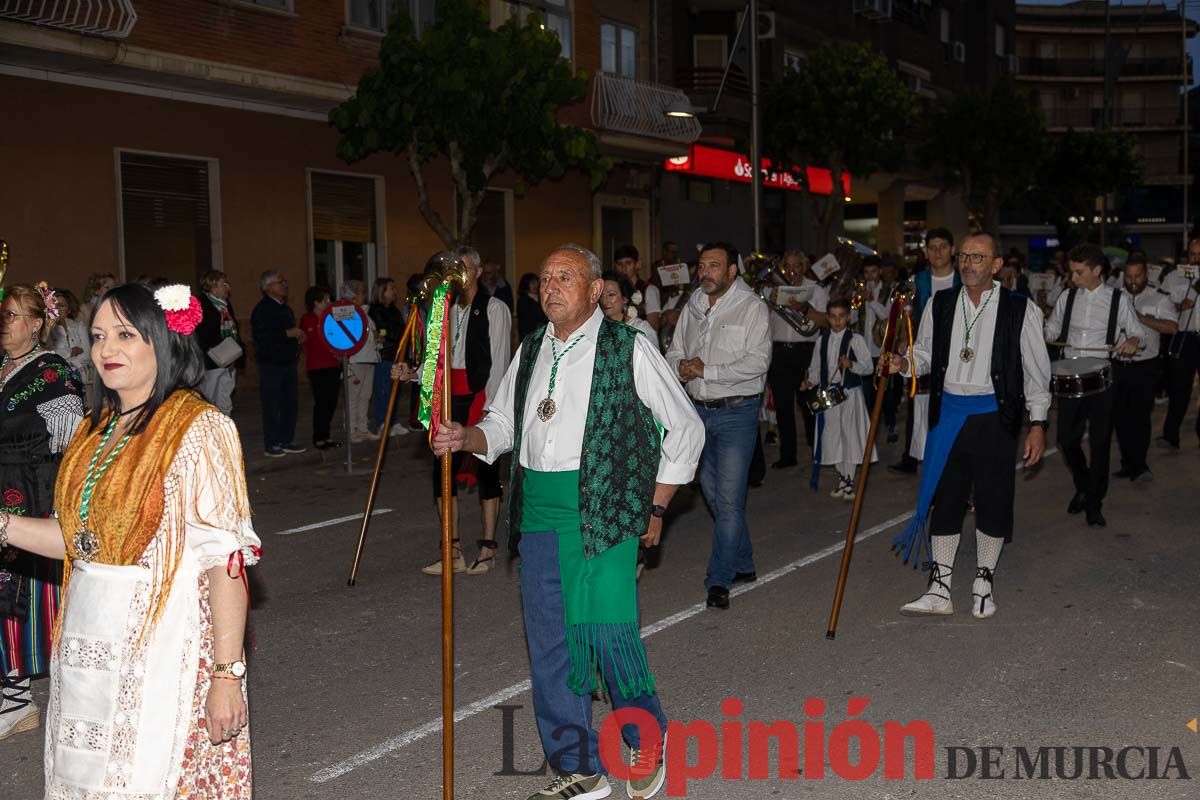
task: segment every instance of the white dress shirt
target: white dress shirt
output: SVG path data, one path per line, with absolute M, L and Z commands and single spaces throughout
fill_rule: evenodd
M 853 355 L 850 371 L 861 376 L 868 376 L 874 373 L 874 361 L 863 336 L 847 329 L 837 332 L 831 331 L 826 347 L 827 382 L 842 384 L 846 381 L 837 362 L 843 337 L 847 335 L 852 336 L 849 348 Z M 812 387 L 820 386 L 820 369 L 821 357 L 819 351 L 814 351 L 808 372 L 808 381 Z
M 640 317 L 636 317 L 626 323 L 632 327 L 636 328 L 649 337 L 650 342 L 654 343 L 658 341 L 658 335 L 648 321 Z
M 1065 358 L 1082 357 L 1094 357 L 1103 358 L 1107 355 L 1099 349 L 1081 350 L 1076 348 L 1104 348 L 1108 344 L 1106 340 L 1113 290 L 1102 283 L 1093 290 L 1078 289 L 1076 293 L 1064 353 Z M 1120 345 L 1125 339 L 1135 337 L 1144 343 L 1146 339 L 1146 330 L 1137 318 L 1127 294 L 1119 290 L 1118 297 L 1119 304 L 1115 345 Z M 1065 310 L 1070 294 L 1069 289 L 1060 295 L 1044 327 L 1046 341 L 1058 341 L 1062 328 Z
M 1162 291 L 1166 292 L 1177 308 L 1186 300 L 1191 300 L 1194 304 L 1192 308 L 1178 311 L 1179 332 L 1200 332 L 1200 310 L 1195 307 L 1200 304 L 1200 293 L 1197 289 L 1196 284 L 1197 279 L 1189 277 L 1196 268 L 1181 267 L 1171 272 L 1162 280 Z
M 491 296 L 488 301 L 487 306 L 489 344 L 491 353 L 491 366 L 485 389 L 485 399 L 490 400 L 496 396 L 510 362 L 511 346 L 511 313 L 503 301 Z M 464 307 L 454 302 L 447 323 L 452 343 L 451 358 L 451 369 L 466 369 L 466 342 L 471 306 Z
M 646 315 L 657 313 L 661 313 L 662 309 L 661 296 L 661 292 L 658 286 L 652 283 L 648 283 L 640 290 L 643 296 L 643 301 L 642 305 Z
M 530 469 L 549 472 L 579 470 L 591 390 L 597 337 L 604 316 L 598 307 L 588 321 L 564 343 L 553 338 L 554 324 L 549 322 L 530 378 L 523 415 L 523 430 L 519 464 Z M 676 375 L 661 356 L 653 338 L 638 335 L 634 345 L 632 361 L 637 395 L 665 431 L 657 476 L 659 483 L 681 485 L 692 481 L 704 444 L 704 428 L 694 407 L 682 389 Z M 478 457 L 490 464 L 513 447 L 517 374 L 521 359 L 521 347 L 503 377 L 498 394 L 487 408 L 487 415 L 478 425 L 487 440 L 488 450 Z M 560 355 L 554 396 L 558 411 L 544 423 L 537 415 L 537 407 L 546 396 L 555 352 Z
M 863 329 L 865 341 L 872 356 L 877 358 L 880 354 L 880 346 L 875 343 L 874 336 L 874 326 L 879 320 L 888 318 L 889 308 L 883 303 L 887 298 L 883 294 L 883 283 L 866 283 L 866 301 L 859 313 L 865 314 L 865 321 Z
M 999 282 L 993 280 L 992 289 L 984 293 L 978 306 L 972 303 L 965 289 L 960 288 L 955 308 L 944 391 L 962 396 L 980 396 L 995 393 L 991 378 L 991 361 L 997 317 Z M 1050 387 L 1050 362 L 1043 335 L 1041 312 L 1033 302 L 1014 296 L 1012 301 L 1026 304 L 1020 340 L 1020 346 L 1026 407 L 1032 421 L 1046 421 L 1051 402 Z M 928 374 L 931 368 L 933 339 L 933 302 L 926 304 L 913 349 L 917 376 Z M 964 299 L 966 312 L 974 322 L 971 331 L 970 346 L 975 356 L 965 363 L 959 356 L 965 344 L 965 333 L 968 320 L 964 313 Z
M 1141 315 L 1163 321 L 1178 322 L 1180 316 L 1169 296 L 1147 285 L 1136 295 L 1131 295 L 1136 312 Z M 1132 357 L 1131 361 L 1138 362 L 1154 359 L 1159 355 L 1161 344 L 1161 335 L 1150 327 L 1143 325 L 1145 332 L 1142 342 L 1146 347 Z
M 729 289 L 710 307 L 710 297 L 701 291 L 694 292 L 681 313 L 666 359 L 677 377 L 679 362 L 685 359 L 699 357 L 704 363 L 703 377 L 690 380 L 686 385 L 687 394 L 698 400 L 715 400 L 720 398 L 755 395 L 763 391 L 771 356 L 771 343 L 769 333 L 769 312 L 765 303 L 740 278 L 734 280 Z
M 783 343 L 812 342 L 817 341 L 820 331 L 811 335 L 806 336 L 799 333 L 775 311 L 771 310 L 769 314 L 769 324 L 771 341 Z M 830 298 L 829 289 L 806 277 L 799 286 L 810 287 L 810 295 L 809 304 L 816 311 L 825 312 Z

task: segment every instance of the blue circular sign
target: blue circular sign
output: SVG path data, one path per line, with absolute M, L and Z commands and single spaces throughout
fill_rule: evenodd
M 370 335 L 370 330 L 367 318 L 363 311 L 351 301 L 337 301 L 323 312 L 318 328 L 323 344 L 337 356 L 350 356 L 359 351 L 366 343 Z

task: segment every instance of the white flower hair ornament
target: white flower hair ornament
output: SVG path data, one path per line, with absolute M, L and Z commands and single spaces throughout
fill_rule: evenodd
M 631 304 L 635 306 L 642 304 L 643 297 L 641 292 L 635 290 L 632 295 L 630 299 Z
M 625 322 L 631 322 L 639 317 L 639 315 L 636 306 L 631 305 L 626 309 L 625 316 Z
M 203 317 L 203 311 L 196 297 L 192 295 L 190 288 L 183 284 L 171 284 L 158 289 L 153 293 L 157 303 L 164 312 L 169 330 L 184 335 L 192 334 Z

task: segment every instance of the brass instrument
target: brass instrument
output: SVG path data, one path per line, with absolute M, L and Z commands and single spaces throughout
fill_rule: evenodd
M 3 281 L 7 271 L 9 262 L 9 248 L 6 240 L 0 238 L 0 301 L 4 296 Z
M 753 291 L 763 299 L 771 310 L 798 333 L 803 336 L 812 336 L 820 329 L 817 323 L 809 319 L 805 312 L 775 302 L 771 297 L 777 287 L 792 285 L 780 273 L 781 260 L 761 253 L 753 253 L 743 262 Z

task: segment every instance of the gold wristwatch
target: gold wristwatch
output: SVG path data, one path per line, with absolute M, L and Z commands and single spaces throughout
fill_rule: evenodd
M 247 668 L 244 661 L 238 660 L 233 662 L 214 665 L 212 671 L 213 675 L 227 675 L 239 679 L 244 678 L 247 673 Z

